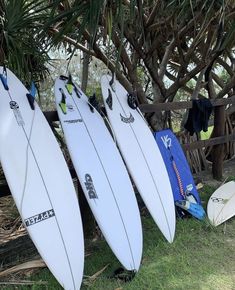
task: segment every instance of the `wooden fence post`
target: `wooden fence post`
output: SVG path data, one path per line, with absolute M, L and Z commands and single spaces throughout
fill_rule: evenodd
M 212 170 L 213 178 L 217 180 L 221 180 L 223 176 L 223 169 L 224 149 L 224 144 L 218 144 L 220 145 L 215 145 L 212 151 Z M 216 106 L 218 107 L 214 107 L 214 124 L 213 137 L 224 136 L 225 128 L 225 106 Z

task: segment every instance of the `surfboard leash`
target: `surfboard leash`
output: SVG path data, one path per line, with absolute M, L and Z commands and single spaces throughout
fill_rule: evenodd
M 170 149 L 169 146 L 167 147 L 170 153 L 172 164 L 174 171 L 176 175 L 180 191 L 180 193 L 184 199 L 183 201 L 176 201 L 175 204 L 177 207 L 175 208 L 180 208 L 185 212 L 183 213 L 187 212 L 198 219 L 201 220 L 204 218 L 205 214 L 205 212 L 203 208 L 200 204 L 197 203 L 197 199 L 195 197 L 193 193 L 187 190 L 184 193 L 183 185 L 178 168 L 172 154 Z
M 167 146 L 168 151 L 169 149 L 170 155 L 170 160 L 171 160 L 174 171 L 175 172 L 179 187 L 180 193 L 185 200 L 186 196 L 186 195 L 183 188 L 183 185 L 179 171 L 177 167 L 176 163 L 172 154 L 169 146 Z

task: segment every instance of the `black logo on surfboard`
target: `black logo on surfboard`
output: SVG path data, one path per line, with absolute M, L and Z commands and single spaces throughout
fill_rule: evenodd
M 10 108 L 14 110 L 19 109 L 19 105 L 16 103 L 18 102 L 12 101 L 8 104 L 10 104 Z
M 11 100 L 9 104 L 11 109 L 13 110 L 14 114 L 14 115 L 19 126 L 24 126 L 25 124 L 19 108 L 19 105 L 16 103 L 18 102 L 12 101 Z
M 89 198 L 92 199 L 97 199 L 98 197 L 93 183 L 92 176 L 91 178 L 90 174 L 86 174 L 85 177 L 85 181 L 84 183 L 88 192 Z
M 55 213 L 53 209 L 52 209 L 45 211 L 41 213 L 35 215 L 24 220 L 25 225 L 28 227 L 40 222 L 44 221 L 55 216 Z
M 83 121 L 82 119 L 75 119 L 71 120 L 64 120 L 64 123 L 72 124 L 80 122 L 84 122 Z
M 66 105 L 68 109 L 68 111 L 73 112 L 74 110 L 74 108 L 72 104 L 67 103 Z
M 127 123 L 133 123 L 135 119 L 134 118 L 130 112 L 130 116 L 129 117 L 125 117 L 120 114 L 121 120 L 122 122 Z
M 227 204 L 225 203 L 229 200 L 228 199 L 224 199 L 220 197 L 211 197 L 212 202 L 222 204 Z

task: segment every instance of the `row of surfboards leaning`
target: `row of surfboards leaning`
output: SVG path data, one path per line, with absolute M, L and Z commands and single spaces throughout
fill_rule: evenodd
M 71 77 L 60 76 L 56 79 L 54 89 L 56 107 L 65 140 L 74 168 L 94 217 L 103 235 L 114 254 L 125 269 L 136 273 L 141 265 L 143 242 L 143 235 L 140 212 L 136 196 L 140 195 L 153 220 L 167 242 L 172 243 L 175 235 L 176 217 L 191 215 L 200 220 L 206 216 L 189 167 L 181 147 L 173 132 L 169 129 L 153 133 L 149 127 L 137 104 L 135 96 L 127 93 L 123 86 L 113 77 L 107 74 L 100 77 L 104 108 L 85 95 Z M 83 277 L 84 259 L 84 245 L 83 228 L 77 194 L 66 162 L 60 147 L 48 123 L 36 102 L 34 96 L 10 70 L 0 66 L 0 161 L 11 192 L 24 224 L 39 253 L 54 276 L 65 290 L 80 289 Z M 231 181 L 225 184 L 212 195 L 208 202 L 207 213 L 210 221 L 215 227 L 232 216 L 232 204 L 235 194 L 235 182 Z

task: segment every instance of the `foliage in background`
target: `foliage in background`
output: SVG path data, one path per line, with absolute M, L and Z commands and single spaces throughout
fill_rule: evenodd
M 46 37 L 43 40 L 39 39 L 43 24 L 48 21 L 49 14 L 48 13 L 50 6 L 47 1 L 39 0 L 30 1 L 20 0 L 0 0 L 0 65 L 4 64 L 17 74 L 21 78 L 26 81 L 42 79 L 48 71 L 45 65 L 49 60 L 47 49 Z
M 73 0 L 36 1 L 28 0 L 0 0 L 0 34 L 0 64 L 4 62 L 20 76 L 29 77 L 37 73 L 41 78 L 46 71 L 45 63 L 49 62 L 48 50 L 65 48 L 71 56 L 75 54 L 77 49 L 99 60 L 114 73 L 125 88 L 129 91 L 137 91 L 140 103 L 151 102 L 170 102 L 174 100 L 179 90 L 183 91 L 188 94 L 194 99 L 198 97 L 221 98 L 233 95 L 235 84 L 234 59 L 235 29 L 235 4 L 233 0 L 162 1 L 150 0 L 146 1 L 132 0 L 99 0 L 95 1 Z M 148 116 L 149 121 L 154 129 L 161 129 L 167 125 L 168 116 L 160 113 Z M 217 74 L 223 70 L 223 77 Z
M 113 1 L 92 1 L 61 1 L 60 6 L 54 9 L 50 21 L 44 29 L 49 29 L 51 36 L 51 45 L 60 39 L 79 49 L 101 60 L 111 71 L 115 73 L 120 82 L 130 91 L 135 90 L 141 103 L 146 102 L 150 99 L 154 102 L 172 102 L 180 88 L 193 98 L 202 97 L 219 98 L 232 95 L 235 82 L 234 66 L 235 4 L 232 0 L 208 1 L 152 1 Z M 164 121 L 159 114 L 150 118 L 153 127 L 164 126 Z M 217 71 L 226 70 L 226 79 L 218 77 Z M 194 81 L 193 87 L 189 86 L 190 80 Z

